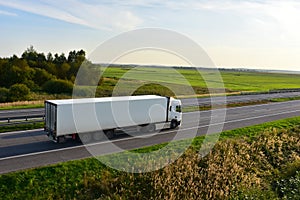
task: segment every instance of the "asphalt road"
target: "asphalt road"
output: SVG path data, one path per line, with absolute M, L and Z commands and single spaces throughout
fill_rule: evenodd
M 197 99 L 195 98 L 191 98 L 181 99 L 183 106 L 193 106 L 197 105 L 204 106 L 210 105 L 212 101 L 215 105 L 227 103 L 234 103 L 249 102 L 253 101 L 266 100 L 276 98 L 295 97 L 300 96 L 300 92 L 288 92 L 284 93 L 277 93 L 265 94 L 245 95 L 227 96 L 225 101 L 224 97 L 201 98 Z M 9 111 L 5 110 L 0 111 L 0 121 L 2 120 L 6 120 L 9 118 L 14 118 L 28 116 L 43 116 L 44 114 L 44 108 L 38 108 L 36 109 L 27 109 L 7 110 Z
M 0 134 L 0 172 L 1 174 L 19 170 L 41 166 L 73 160 L 91 157 L 91 152 L 98 155 L 102 155 L 120 151 L 142 147 L 185 138 L 193 138 L 195 134 L 200 135 L 219 132 L 222 130 L 228 130 L 276 120 L 296 116 L 300 116 L 300 101 L 289 101 L 286 102 L 249 106 L 240 107 L 207 111 L 184 113 L 182 127 L 176 130 L 164 130 L 158 133 L 142 137 L 136 137 L 121 135 L 116 138 L 112 141 L 104 141 L 84 146 L 71 140 L 63 144 L 58 144 L 54 143 L 47 138 L 43 130 L 39 130 L 23 131 L 11 133 L 4 133 Z M 119 149 L 112 147 L 111 142 L 119 148 Z M 226 116 L 221 115 L 226 111 Z
M 13 118 L 25 118 L 27 116 L 33 117 L 36 116 L 40 116 L 44 115 L 44 109 L 42 108 L 37 108 L 33 109 L 23 109 L 5 110 L 0 110 L 0 121 L 3 120 L 7 120 L 8 118 L 12 119 Z
M 233 103 L 250 102 L 263 100 L 267 100 L 276 98 L 280 98 L 295 97 L 300 96 L 300 92 L 288 92 L 286 93 L 277 93 L 263 94 L 241 95 L 227 96 L 226 98 L 226 102 L 229 103 Z M 215 104 L 224 104 L 224 97 L 213 97 L 211 98 L 198 98 L 198 102 L 197 102 L 193 99 L 181 99 L 183 105 L 190 106 L 200 105 L 204 106 L 210 105 L 212 101 Z

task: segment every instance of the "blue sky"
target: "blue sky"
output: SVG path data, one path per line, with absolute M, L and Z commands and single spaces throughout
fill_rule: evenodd
M 74 49 L 83 49 L 90 53 L 100 44 L 106 40 L 120 33 L 138 28 L 151 27 L 165 28 L 176 31 L 189 37 L 201 45 L 217 65 L 223 67 L 241 67 L 269 69 L 294 70 L 300 71 L 300 2 L 296 0 L 287 0 L 283 1 L 273 0 L 199 0 L 171 1 L 151 0 L 129 0 L 125 1 L 109 0 L 67 0 L 63 1 L 29 0 L 25 1 L 17 0 L 0 0 L 0 17 L 1 23 L 0 36 L 0 57 L 10 56 L 14 54 L 19 55 L 28 47 L 32 45 L 39 51 L 43 52 L 66 53 Z

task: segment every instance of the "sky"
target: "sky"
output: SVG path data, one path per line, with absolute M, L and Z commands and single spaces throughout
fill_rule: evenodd
M 70 51 L 83 49 L 89 54 L 99 45 L 109 39 L 124 32 L 141 28 L 155 27 L 175 31 L 188 37 L 200 45 L 218 67 L 229 67 L 284 70 L 293 70 L 300 71 L 300 1 L 296 0 L 188 0 L 181 1 L 177 0 L 168 1 L 154 0 L 67 0 L 61 1 L 51 0 L 0 0 L 0 20 L 1 24 L 0 33 L 0 57 L 8 57 L 14 54 L 20 56 L 31 44 L 39 52 L 66 53 Z M 177 58 L 173 59 L 171 55 L 159 55 L 149 51 L 145 51 L 123 58 L 120 62 L 128 63 L 174 65 L 185 65 Z M 149 56 L 154 58 L 155 62 L 151 62 Z

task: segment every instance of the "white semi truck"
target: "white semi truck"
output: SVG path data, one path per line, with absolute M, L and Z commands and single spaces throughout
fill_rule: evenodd
M 99 140 L 103 138 L 105 134 L 108 139 L 114 138 L 117 129 L 135 129 L 137 133 L 140 132 L 155 132 L 157 124 L 163 124 L 173 128 L 181 125 L 182 118 L 181 101 L 170 97 L 165 97 L 153 95 L 144 95 L 140 96 L 132 96 L 114 97 L 94 98 L 55 100 L 45 100 L 45 130 L 50 138 L 58 143 L 64 142 L 67 137 L 78 139 L 85 143 L 94 140 Z

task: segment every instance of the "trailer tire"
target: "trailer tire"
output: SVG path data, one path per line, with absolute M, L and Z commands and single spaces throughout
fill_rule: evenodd
M 178 125 L 178 122 L 176 120 L 172 120 L 170 126 L 171 129 L 175 129 Z
M 57 143 L 64 143 L 65 141 L 65 136 L 58 136 L 57 139 Z
M 115 134 L 114 135 L 114 130 L 113 129 L 111 130 L 107 130 L 104 132 L 107 138 L 110 139 L 114 138 Z
M 104 137 L 104 133 L 100 131 L 101 132 L 94 132 L 93 134 L 93 138 L 95 141 L 99 141 L 103 139 Z
M 150 124 L 146 126 L 147 132 L 152 133 L 153 131 L 154 133 L 156 129 L 156 125 L 154 124 Z
M 86 143 L 87 143 L 91 142 L 92 138 L 92 137 L 91 133 L 84 133 L 80 135 L 80 138 L 81 142 L 85 144 Z

